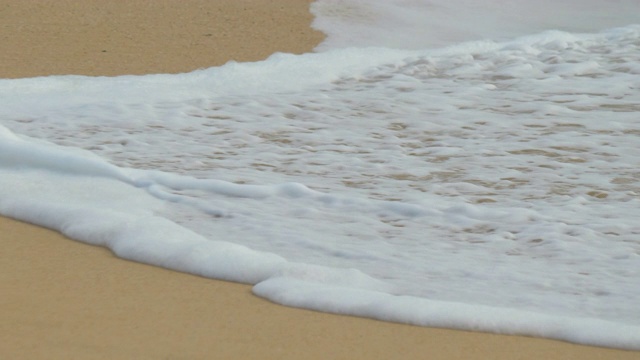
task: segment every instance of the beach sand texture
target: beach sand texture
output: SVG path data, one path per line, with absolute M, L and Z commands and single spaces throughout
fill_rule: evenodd
M 33 0 L 25 1 L 1 0 L 0 8 L 0 77 L 12 78 L 67 74 L 101 76 L 112 76 L 125 74 L 180 73 L 224 64 L 229 61 L 260 61 L 275 52 L 298 53 L 308 52 L 324 38 L 323 34 L 308 27 L 313 17 L 308 10 L 309 0 L 280 0 L 266 1 L 252 0 L 218 1 L 192 0 L 185 1 L 165 0 L 144 1 L 86 0 Z
M 278 306 L 252 295 L 250 286 L 207 279 L 115 258 L 108 250 L 72 241 L 50 230 L 0 217 L 0 359 L 517 359 L 640 359 L 640 353 L 582 346 L 551 340 L 416 327 Z M 0 1 L 0 77 L 13 78 L 63 74 L 104 75 L 187 72 L 195 69 L 219 65 L 229 60 L 246 61 L 260 60 L 275 52 L 308 52 L 323 38 L 321 34 L 310 29 L 309 0 L 270 1 L 105 1 L 83 0 L 35 1 Z

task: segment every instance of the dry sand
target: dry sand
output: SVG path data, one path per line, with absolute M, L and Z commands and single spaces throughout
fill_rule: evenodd
M 0 217 L 0 359 L 405 359 L 640 359 L 640 353 L 581 346 L 550 340 L 415 327 L 278 306 L 253 296 L 249 286 L 212 280 L 118 259 L 107 250 L 69 240 L 52 231 Z M 0 0 L 0 77 L 21 77 L 60 74 L 106 75 L 181 72 L 222 64 L 228 60 L 251 61 L 262 59 L 274 52 L 309 52 L 322 38 L 322 34 L 309 30 L 308 0 L 200 1 L 8 0 Z

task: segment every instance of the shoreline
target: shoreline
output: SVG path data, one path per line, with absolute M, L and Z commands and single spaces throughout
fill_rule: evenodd
M 306 359 L 386 359 L 395 358 L 418 359 L 428 354 L 430 359 L 598 359 L 638 359 L 638 352 L 586 346 L 546 339 L 414 326 L 281 306 L 255 296 L 251 292 L 251 286 L 205 278 L 117 258 L 107 249 L 73 241 L 51 230 L 0 216 L 1 244 L 5 258 L 1 264 L 0 286 L 11 291 L 0 299 L 0 357 L 14 359 L 152 359 L 169 358 L 200 359 L 223 358 Z
M 4 252 L 0 266 L 0 284 L 4 293 L 0 298 L 0 357 L 12 359 L 105 359 L 120 358 L 153 359 L 166 358 L 205 359 L 217 358 L 340 359 L 424 358 L 426 353 L 430 359 L 603 359 L 638 359 L 638 352 L 592 347 L 545 339 L 418 327 L 280 306 L 252 295 L 251 286 L 204 278 L 116 258 L 109 250 L 73 241 L 53 231 L 0 216 L 0 244 Z M 276 52 L 309 53 L 324 36 L 310 28 L 309 0 L 294 0 L 266 2 L 261 0 L 185 1 L 158 0 L 151 3 L 138 0 L 130 2 L 87 0 L 17 2 L 0 0 L 0 33 L 7 41 L 0 43 L 0 78 L 17 78 L 63 74 L 99 76 L 184 72 L 223 64 L 228 61 L 259 61 Z

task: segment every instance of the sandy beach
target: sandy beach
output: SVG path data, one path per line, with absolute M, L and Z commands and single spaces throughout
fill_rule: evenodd
M 112 76 L 126 74 L 179 73 L 221 65 L 229 61 L 261 61 L 275 52 L 298 53 L 308 52 L 323 39 L 323 34 L 308 27 L 313 18 L 308 10 L 309 0 L 285 0 L 263 1 L 252 0 L 220 1 L 191 0 L 185 1 L 165 0 L 141 1 L 88 0 L 84 1 L 66 0 L 53 1 L 43 0 L 23 1 L 1 0 L 0 8 L 0 77 L 13 78 L 66 74 L 101 76 Z
M 0 359 L 587 359 L 640 359 L 640 353 L 577 345 L 553 340 L 416 327 L 279 306 L 252 295 L 250 286 L 208 279 L 119 259 L 105 249 L 76 242 L 49 230 L 0 216 L 0 289 Z M 323 34 L 310 29 L 309 0 L 135 1 L 64 0 L 0 1 L 0 78 L 15 78 L 65 74 L 108 76 L 124 74 L 177 73 L 224 64 L 228 61 L 258 61 L 275 52 L 303 53 L 311 51 L 323 38 Z

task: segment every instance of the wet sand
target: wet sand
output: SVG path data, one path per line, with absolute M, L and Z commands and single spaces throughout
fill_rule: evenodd
M 212 280 L 115 258 L 108 250 L 72 241 L 52 231 L 0 216 L 0 359 L 376 359 L 640 359 L 640 353 L 582 346 L 551 340 L 416 327 L 278 306 L 252 295 L 250 286 Z M 309 1 L 246 1 L 152 1 L 38 0 L 20 2 L 0 0 L 0 78 L 14 78 L 62 74 L 105 75 L 185 72 L 222 64 L 229 60 L 257 61 L 274 52 L 308 52 L 322 39 L 322 35 L 310 29 Z
M 0 0 L 0 77 L 11 78 L 43 76 L 57 74 L 112 76 L 125 74 L 180 73 L 224 64 L 228 61 L 260 61 L 275 52 L 302 53 L 309 51 L 324 38 L 322 33 L 312 30 L 309 25 L 313 18 L 307 9 L 311 1 L 305 0 L 185 0 L 120 1 L 114 0 Z

